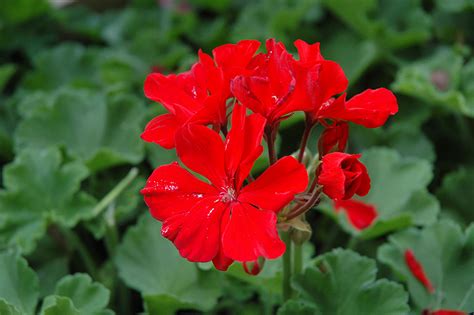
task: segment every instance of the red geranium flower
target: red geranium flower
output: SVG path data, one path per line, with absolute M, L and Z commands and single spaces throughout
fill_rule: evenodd
M 370 179 L 368 175 L 366 167 L 359 161 L 361 154 L 354 154 L 354 155 L 338 152 L 326 154 L 322 159 L 318 179 L 318 183 L 323 186 L 323 192 L 332 199 L 337 200 L 344 200 L 349 199 L 355 194 L 362 196 L 366 195 L 370 189 Z
M 232 128 L 224 142 L 217 133 L 202 125 L 190 125 L 179 130 L 176 136 L 176 147 L 177 153 L 183 164 L 193 171 L 207 178 L 210 184 L 197 178 L 176 163 L 159 167 L 152 174 L 142 192 L 153 216 L 163 222 L 162 234 L 173 242 L 182 256 L 193 262 L 213 261 L 217 269 L 225 270 L 233 260 L 244 262 L 257 260 L 260 256 L 271 259 L 279 257 L 285 250 L 285 244 L 279 239 L 276 227 L 277 213 L 292 200 L 295 194 L 301 192 L 307 187 L 308 179 L 305 168 L 292 157 L 288 156 L 279 160 L 254 181 L 245 186 L 243 184 L 256 160 L 263 150 L 261 144 L 265 119 L 256 113 L 246 117 L 244 107 L 236 104 L 232 118 Z
M 347 144 L 349 133 L 349 127 L 347 123 L 343 122 L 335 122 L 331 125 L 328 125 L 323 132 L 320 137 L 318 143 L 318 149 L 320 157 L 321 157 L 331 152 L 336 151 L 343 152 L 345 149 Z
M 346 94 L 341 95 L 339 98 L 335 99 L 336 95 L 342 93 L 347 87 L 348 81 L 342 69 L 337 63 L 324 59 L 320 52 L 320 45 L 317 43 L 311 45 L 301 40 L 297 40 L 295 43 L 301 60 L 295 62 L 297 77 L 295 101 L 309 103 L 311 106 L 307 113 L 313 122 L 322 119 L 328 119 L 349 121 L 370 128 L 380 127 L 384 124 L 390 115 L 394 115 L 398 111 L 398 107 L 396 99 L 392 92 L 386 89 L 382 88 L 374 90 L 369 89 L 355 96 L 346 102 Z
M 334 202 L 334 207 L 337 212 L 341 211 L 345 211 L 350 222 L 355 229 L 360 230 L 364 229 L 370 226 L 378 216 L 375 206 L 356 200 L 338 200 Z
M 228 44 L 217 47 L 213 50 L 215 61 L 208 55 L 199 50 L 199 61 L 192 66 L 191 70 L 177 75 L 165 75 L 158 73 L 152 73 L 145 79 L 144 91 L 147 98 L 161 103 L 170 113 L 158 116 L 148 123 L 141 137 L 146 141 L 154 142 L 168 149 L 175 147 L 175 134 L 180 127 L 190 123 L 223 125 L 227 124 L 226 109 L 226 102 L 230 94 L 230 80 L 239 75 L 248 73 L 247 67 L 260 44 L 257 40 L 248 40 L 233 44 Z
M 294 59 L 292 55 L 288 53 L 285 47 L 281 42 L 276 42 L 273 38 L 266 41 L 267 54 L 258 54 L 252 61 L 250 65 L 254 70 L 248 75 L 237 76 L 231 83 L 231 89 L 234 96 L 244 105 L 252 110 L 253 112 L 258 113 L 265 117 L 268 125 L 273 126 L 287 115 L 297 110 L 301 110 L 305 108 L 293 102 L 288 101 L 294 91 L 296 83 L 292 67 Z M 306 108 L 309 105 L 305 104 Z

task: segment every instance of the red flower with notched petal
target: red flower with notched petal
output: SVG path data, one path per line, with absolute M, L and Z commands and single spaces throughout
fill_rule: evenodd
M 321 157 L 331 152 L 336 151 L 343 152 L 345 149 L 347 144 L 349 133 L 349 125 L 344 122 L 339 122 L 335 121 L 332 125 L 328 125 L 323 132 L 320 137 L 318 141 L 318 152 Z
M 227 121 L 226 116 L 226 99 L 231 96 L 230 91 L 230 81 L 236 76 L 250 73 L 249 64 L 260 44 L 257 40 L 245 40 L 234 44 L 227 44 L 216 47 L 213 51 L 214 60 L 208 55 L 199 50 L 199 61 L 187 72 L 177 75 L 165 75 L 158 73 L 152 73 L 146 79 L 144 88 L 145 94 L 149 99 L 160 102 L 170 113 L 158 116 L 148 123 L 141 137 L 146 141 L 154 142 L 168 149 L 175 147 L 175 135 L 178 129 L 185 125 L 193 123 L 204 124 L 225 125 Z
M 334 152 L 323 156 L 319 171 L 318 183 L 323 186 L 323 192 L 332 199 L 337 200 L 344 200 L 349 199 L 355 194 L 362 196 L 366 195 L 370 189 L 370 179 L 368 175 L 366 167 L 359 161 L 361 154 L 354 154 L 354 155 L 338 152 Z
M 405 262 L 408 267 L 410 271 L 426 289 L 429 293 L 434 293 L 435 290 L 429 279 L 426 275 L 423 267 L 419 261 L 416 258 L 412 250 L 411 251 L 410 249 L 405 251 L 404 256 L 405 258 Z
M 169 113 L 158 116 L 149 122 L 141 136 L 146 141 L 156 143 L 167 149 L 175 147 L 175 135 L 177 130 L 185 124 L 193 123 L 218 125 L 226 123 L 226 102 L 229 92 L 229 84 L 225 80 L 223 71 L 217 67 L 210 56 L 200 51 L 199 56 L 199 62 L 193 65 L 192 70 L 176 75 L 165 75 L 158 73 L 152 73 L 145 79 L 144 91 L 147 98 L 160 103 L 167 109 Z
M 345 211 L 349 221 L 356 230 L 362 230 L 370 226 L 374 222 L 378 215 L 376 208 L 372 205 L 356 200 L 338 200 L 333 202 L 336 212 Z
M 244 107 L 236 104 L 232 118 L 232 128 L 224 142 L 217 133 L 201 125 L 190 125 L 179 130 L 176 136 L 176 152 L 185 166 L 208 179 L 209 183 L 200 180 L 176 163 L 158 167 L 149 178 L 142 192 L 153 216 L 158 220 L 163 222 L 162 234 L 173 242 L 182 256 L 193 262 L 204 262 L 212 260 L 217 269 L 226 270 L 233 260 L 244 262 L 254 261 L 261 257 L 272 259 L 279 257 L 285 250 L 285 245 L 279 238 L 276 227 L 277 213 L 307 186 L 308 178 L 304 166 L 291 156 L 284 157 L 268 168 L 261 176 L 244 187 L 243 185 L 255 161 L 262 152 L 261 142 L 266 119 L 257 114 L 246 116 Z
M 268 125 L 273 126 L 285 117 L 284 116 L 302 108 L 296 107 L 294 103 L 288 101 L 292 94 L 295 87 L 295 79 L 292 67 L 293 57 L 287 51 L 283 44 L 272 39 L 268 39 L 266 43 L 267 53 L 256 55 L 249 65 L 254 70 L 248 75 L 237 76 L 231 83 L 231 90 L 234 96 L 244 105 L 252 110 L 253 112 L 258 113 L 265 117 Z
M 336 62 L 324 59 L 320 51 L 320 44 L 316 43 L 311 45 L 301 40 L 296 40 L 294 43 L 298 51 L 299 59 L 293 62 L 296 79 L 296 88 L 291 102 L 303 106 L 305 110 L 314 122 L 321 118 L 319 112 L 321 108 L 332 102 L 332 97 L 343 92 L 348 87 L 348 81 L 342 69 Z

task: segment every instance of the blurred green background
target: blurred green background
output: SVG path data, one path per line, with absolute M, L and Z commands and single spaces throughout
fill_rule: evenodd
M 380 216 L 375 225 L 363 232 L 352 229 L 343 214 L 336 214 L 327 201 L 307 218 L 314 231 L 306 256 L 309 260 L 316 248 L 318 254 L 346 245 L 370 258 L 377 258 L 377 248 L 388 241 L 387 235 L 412 226 L 453 226 L 458 234 L 474 220 L 474 1 L 368 0 L 182 0 L 127 0 L 88 1 L 2 0 L 0 6 L 0 163 L 3 174 L 0 193 L 0 311 L 12 308 L 28 315 L 50 307 L 61 314 L 75 314 L 70 310 L 77 309 L 82 314 L 107 314 L 107 306 L 120 314 L 134 314 L 145 310 L 151 314 L 173 314 L 180 309 L 220 313 L 247 314 L 272 314 L 279 303 L 279 262 L 268 263 L 262 275 L 256 278 L 249 277 L 236 265 L 224 276 L 202 263 L 197 268 L 178 257 L 175 249 L 160 236 L 158 223 L 148 219 L 138 191 L 154 167 L 175 160 L 175 153 L 143 142 L 139 136 L 147 121 L 164 110 L 143 97 L 143 80 L 149 72 L 156 71 L 167 73 L 185 71 L 196 59 L 198 48 L 210 53 L 214 46 L 244 39 L 278 39 L 294 53 L 293 40 L 320 42 L 324 57 L 340 62 L 350 82 L 349 95 L 356 94 L 367 88 L 388 87 L 396 93 L 401 111 L 382 128 L 373 130 L 352 125 L 348 152 L 361 153 L 373 180 L 373 190 L 364 200 L 377 206 Z M 303 116 L 295 115 L 281 125 L 280 154 L 289 154 L 296 150 L 303 128 Z M 453 266 L 464 266 L 456 275 L 474 274 L 474 240 Z M 399 281 L 386 259 L 379 253 L 381 275 Z M 419 310 L 425 307 L 409 286 L 411 308 Z M 318 132 L 313 132 L 310 149 L 315 148 Z M 430 242 L 451 246 L 440 237 Z M 84 275 L 66 276 L 78 272 L 88 273 L 96 283 Z M 464 283 L 460 291 L 469 289 L 473 279 Z M 17 273 L 19 279 L 6 281 L 8 275 Z M 467 305 L 474 305 L 474 297 L 468 296 Z M 80 287 L 79 293 L 71 294 L 71 287 Z M 446 305 L 460 304 L 452 299 Z

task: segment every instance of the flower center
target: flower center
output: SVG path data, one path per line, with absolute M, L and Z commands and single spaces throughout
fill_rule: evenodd
M 226 203 L 237 200 L 236 199 L 236 192 L 234 188 L 228 187 L 225 190 L 220 193 L 220 197 L 222 202 Z

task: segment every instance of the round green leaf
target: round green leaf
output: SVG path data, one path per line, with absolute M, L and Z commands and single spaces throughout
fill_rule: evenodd
M 201 310 L 207 310 L 214 306 L 220 293 L 219 275 L 214 271 L 201 271 L 196 265 L 189 262 L 180 256 L 176 248 L 167 240 L 161 236 L 161 224 L 147 216 L 143 216 L 135 227 L 129 229 L 117 250 L 116 263 L 120 276 L 127 285 L 137 290 L 146 298 L 147 308 L 154 309 L 159 309 L 160 295 L 169 309 L 171 301 L 187 304 L 187 308 L 193 308 Z M 156 302 L 158 306 L 150 305 Z M 159 312 L 155 314 L 163 314 Z
M 309 303 L 322 314 L 357 315 L 377 314 L 392 315 L 405 315 L 409 309 L 407 304 L 408 296 L 401 285 L 384 279 L 376 280 L 377 267 L 374 260 L 362 256 L 349 250 L 337 249 L 316 258 L 312 266 L 308 267 L 301 275 L 296 275 L 293 279 L 293 286 L 300 295 L 301 303 Z M 283 309 L 294 306 L 285 305 Z M 308 306 L 303 308 L 308 312 Z
M 60 151 L 54 147 L 40 150 L 26 150 L 17 155 L 14 161 L 5 167 L 3 172 L 5 190 L 0 190 L 0 207 L 2 211 L 0 215 L 0 243 L 19 246 L 25 252 L 30 252 L 34 249 L 36 241 L 44 234 L 47 224 L 51 222 L 55 222 L 71 228 L 80 220 L 91 216 L 95 200 L 89 195 L 79 191 L 81 181 L 88 176 L 88 169 L 79 162 L 63 162 Z
M 0 299 L 4 299 L 4 303 L 0 303 L 0 314 L 4 314 L 1 308 L 10 310 L 15 315 L 15 310 L 21 312 L 21 314 L 33 314 L 38 301 L 39 291 L 39 283 L 38 278 L 34 271 L 29 267 L 27 261 L 17 253 L 11 252 L 0 253 Z

